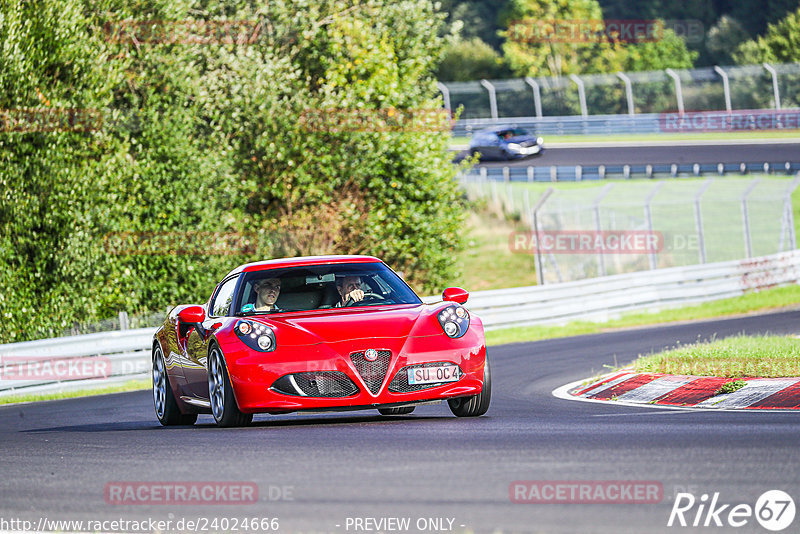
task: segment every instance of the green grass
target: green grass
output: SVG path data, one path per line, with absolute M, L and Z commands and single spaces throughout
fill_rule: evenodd
M 486 331 L 487 345 L 497 345 L 604 332 L 610 330 L 674 322 L 708 319 L 788 307 L 800 304 L 800 286 L 788 286 L 750 293 L 739 297 L 720 300 L 687 307 L 666 310 L 654 313 L 636 312 L 625 314 L 618 318 L 606 322 L 574 321 L 562 326 L 541 326 L 519 327 Z
M 537 284 L 533 255 L 512 254 L 509 245 L 509 236 L 516 230 L 525 231 L 525 227 L 485 211 L 480 210 L 471 213 L 468 219 L 466 235 L 468 235 L 465 249 L 459 254 L 459 265 L 461 274 L 454 284 L 464 288 L 471 292 L 484 290 L 504 288 L 514 286 L 528 286 Z
M 660 353 L 643 356 L 634 362 L 633 369 L 638 372 L 660 373 L 701 376 L 716 376 L 728 378 L 755 377 L 775 378 L 800 376 L 800 338 L 781 336 L 747 336 L 741 335 L 728 338 L 674 348 Z M 737 388 L 735 384 L 727 389 Z
M 733 393 L 744 387 L 746 385 L 746 381 L 742 380 L 736 380 L 723 384 L 714 394 L 714 396 Z
M 91 396 L 150 389 L 152 385 L 150 379 L 143 379 L 141 380 L 132 380 L 118 385 L 101 388 L 50 393 L 40 394 L 25 394 L 2 397 L 0 397 L 0 405 L 28 402 L 33 402 L 64 399 Z
M 776 130 L 772 131 L 759 130 L 755 131 L 720 132 L 700 133 L 658 134 L 620 135 L 564 135 L 560 136 L 552 135 L 544 136 L 545 145 L 555 143 L 606 142 L 661 141 L 723 140 L 772 139 L 791 139 L 800 138 L 800 130 Z M 470 138 L 464 136 L 452 137 L 451 144 L 456 145 L 468 144 Z

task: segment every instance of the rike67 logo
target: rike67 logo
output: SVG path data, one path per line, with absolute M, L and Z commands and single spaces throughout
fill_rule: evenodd
M 724 526 L 737 528 L 747 525 L 753 517 L 764 528 L 771 531 L 782 531 L 792 524 L 796 514 L 795 504 L 791 496 L 780 490 L 770 490 L 762 494 L 757 500 L 754 507 L 748 504 L 719 504 L 719 492 L 714 492 L 710 499 L 708 494 L 702 494 L 698 500 L 692 493 L 677 493 L 668 521 L 667 526 L 695 527 Z

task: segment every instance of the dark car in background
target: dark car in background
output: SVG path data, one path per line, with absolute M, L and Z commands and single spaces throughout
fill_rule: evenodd
M 470 141 L 469 148 L 470 155 L 479 155 L 481 160 L 512 160 L 541 154 L 543 150 L 543 139 L 523 128 L 507 126 L 494 126 L 474 133 Z

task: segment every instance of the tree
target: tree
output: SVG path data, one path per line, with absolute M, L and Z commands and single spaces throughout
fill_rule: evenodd
M 511 75 L 501 56 L 491 47 L 479 38 L 476 37 L 468 40 L 456 39 L 451 40 L 445 48 L 436 73 L 438 80 L 443 81 L 471 81 L 483 79 L 497 79 L 507 77 Z
M 603 32 L 596 34 L 598 23 L 602 24 L 602 12 L 596 0 L 510 0 L 503 18 L 504 29 L 501 34 L 506 40 L 503 45 L 506 61 L 518 76 L 560 76 L 579 73 L 614 72 L 621 70 L 622 64 L 614 45 Z
M 787 63 L 800 61 L 800 7 L 780 21 L 769 26 L 765 35 L 756 39 L 743 43 L 736 52 L 734 56 L 739 64 L 754 64 L 765 62 Z

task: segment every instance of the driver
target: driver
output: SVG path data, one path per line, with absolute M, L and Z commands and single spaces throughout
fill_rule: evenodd
M 256 281 L 253 287 L 257 295 L 254 311 L 280 311 L 275 303 L 280 293 L 281 287 L 281 280 L 278 278 L 267 278 Z
M 341 299 L 334 307 L 342 307 L 350 300 L 357 302 L 363 300 L 365 293 L 362 289 L 362 282 L 360 276 L 347 276 L 336 279 L 336 287 Z

